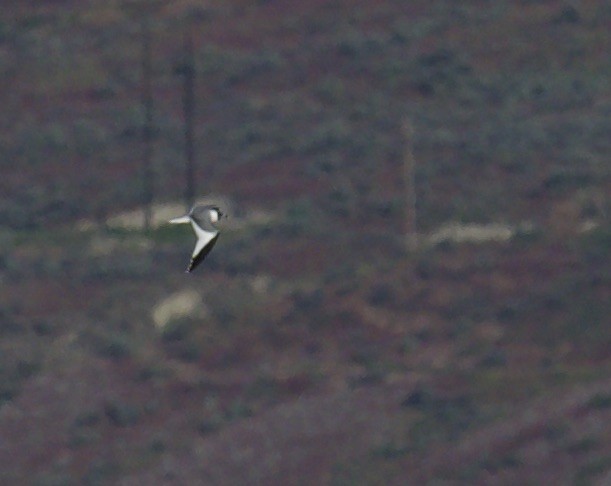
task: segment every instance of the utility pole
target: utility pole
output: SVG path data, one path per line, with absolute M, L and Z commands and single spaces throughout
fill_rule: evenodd
M 142 133 L 143 137 L 142 168 L 142 188 L 144 212 L 144 228 L 147 232 L 151 227 L 152 219 L 152 205 L 154 194 L 154 172 L 152 164 L 153 156 L 153 115 L 152 78 L 152 64 L 151 31 L 149 12 L 143 14 L 141 25 L 142 50 L 141 69 L 142 73 L 141 86 L 141 100 L 144 117 L 143 129 Z
M 404 175 L 405 203 L 405 236 L 406 248 L 408 251 L 416 248 L 418 244 L 417 213 L 417 199 L 415 178 L 416 166 L 413 147 L 414 145 L 414 129 L 410 120 L 406 118 L 403 122 L 402 128 L 404 139 L 404 153 L 403 157 Z
M 185 172 L 185 203 L 188 211 L 193 204 L 195 199 L 196 185 L 195 162 L 194 134 L 195 114 L 195 74 L 194 49 L 192 33 L 190 25 L 188 25 L 185 31 L 184 48 L 184 63 L 181 70 L 184 78 L 183 93 L 184 129 L 186 165 Z

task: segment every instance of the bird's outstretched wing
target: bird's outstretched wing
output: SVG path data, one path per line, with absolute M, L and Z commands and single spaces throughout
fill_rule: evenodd
M 189 264 L 185 273 L 189 273 L 192 271 L 203 261 L 213 248 L 218 238 L 219 234 L 218 232 L 211 232 L 203 230 L 195 223 L 192 220 L 192 225 L 198 239 Z
M 208 243 L 208 244 L 201 249 L 198 253 L 194 253 L 187 268 L 186 273 L 190 273 L 203 261 L 210 252 L 214 246 L 218 238 L 218 232 Z

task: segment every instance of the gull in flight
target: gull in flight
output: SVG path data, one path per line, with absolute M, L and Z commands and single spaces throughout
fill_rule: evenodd
M 190 273 L 203 261 L 213 248 L 218 238 L 219 234 L 218 229 L 214 226 L 222 217 L 226 217 L 216 205 L 194 205 L 186 215 L 170 220 L 169 223 L 176 224 L 187 223 L 191 224 L 197 237 L 197 241 L 189 264 L 185 273 Z

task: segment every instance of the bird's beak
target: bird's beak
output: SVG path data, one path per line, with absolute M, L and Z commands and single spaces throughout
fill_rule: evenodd
M 169 220 L 169 223 L 174 224 L 190 223 L 190 219 L 188 215 L 184 215 L 186 216 L 183 216 Z

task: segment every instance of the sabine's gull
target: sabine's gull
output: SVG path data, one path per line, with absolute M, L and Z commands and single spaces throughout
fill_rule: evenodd
M 214 205 L 194 205 L 186 215 L 170 220 L 169 223 L 176 224 L 187 223 L 191 223 L 197 237 L 197 241 L 189 264 L 186 270 L 186 274 L 192 272 L 205 258 L 210 252 L 218 239 L 219 233 L 218 229 L 214 226 L 224 215 L 218 207 Z

